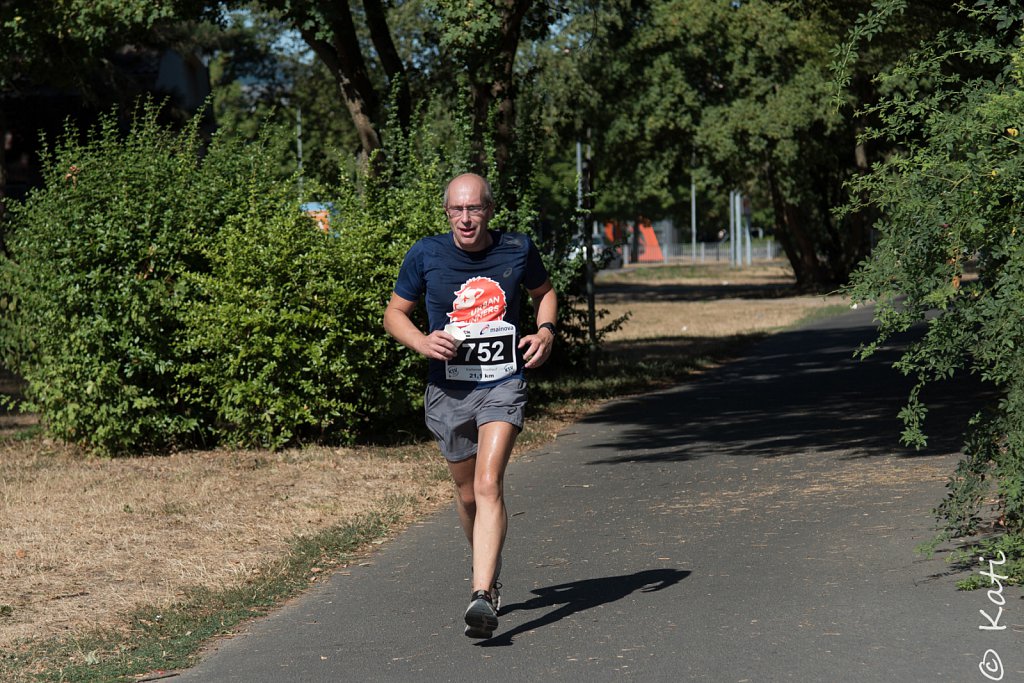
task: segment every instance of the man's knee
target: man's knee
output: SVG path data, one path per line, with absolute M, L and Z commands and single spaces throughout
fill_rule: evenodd
M 496 502 L 503 496 L 502 483 L 496 475 L 489 474 L 476 478 L 474 485 L 474 494 L 477 499 L 491 503 Z
M 472 510 L 475 506 L 476 500 L 473 481 L 472 480 L 467 483 L 455 486 L 456 491 L 456 495 L 461 506 L 468 510 Z

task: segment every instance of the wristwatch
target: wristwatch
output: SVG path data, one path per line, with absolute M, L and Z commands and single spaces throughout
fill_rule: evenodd
M 538 325 L 538 331 L 541 329 L 548 329 L 552 333 L 553 337 L 557 337 L 557 329 L 554 323 L 546 322 Z

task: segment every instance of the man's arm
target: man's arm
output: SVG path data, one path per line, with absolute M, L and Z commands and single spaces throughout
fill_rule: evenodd
M 406 300 L 393 292 L 392 296 L 386 308 L 383 321 L 385 330 L 400 343 L 425 357 L 436 360 L 449 360 L 455 357 L 456 349 L 455 339 L 441 330 L 437 330 L 428 335 L 424 335 L 411 320 L 411 316 L 418 302 Z
M 555 339 L 554 333 L 549 328 L 540 328 L 536 334 L 523 336 L 519 344 L 519 348 L 528 347 L 524 353 L 525 368 L 536 368 L 543 364 L 550 355 Z M 538 326 L 546 323 L 557 324 L 557 295 L 549 279 L 537 288 L 528 291 L 533 301 Z

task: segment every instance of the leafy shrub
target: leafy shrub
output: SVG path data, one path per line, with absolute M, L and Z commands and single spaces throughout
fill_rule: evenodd
M 428 171 L 412 186 L 394 186 L 386 193 L 359 193 L 352 184 L 336 189 L 330 235 L 317 230 L 312 220 L 297 211 L 294 199 L 287 191 L 268 192 L 256 183 L 237 217 L 231 220 L 211 253 L 211 272 L 191 278 L 202 297 L 188 314 L 188 353 L 195 359 L 184 372 L 196 388 L 195 400 L 216 412 L 215 435 L 234 444 L 278 447 L 292 441 L 310 439 L 349 442 L 362 435 L 387 429 L 421 403 L 423 365 L 386 337 L 382 328 L 382 314 L 393 287 L 395 275 L 413 235 L 422 232 L 428 214 L 437 214 L 438 186 Z
M 610 319 L 608 309 L 595 308 L 595 331 L 592 344 L 589 319 L 585 255 L 570 258 L 571 236 L 576 234 L 574 225 L 572 230 L 564 229 L 556 232 L 549 245 L 544 260 L 553 284 L 559 296 L 559 307 L 558 320 L 559 338 L 549 361 L 550 366 L 560 370 L 589 368 L 593 360 L 601 358 L 601 347 L 607 335 L 621 328 L 629 318 L 628 314 Z M 594 274 L 606 266 L 613 253 L 609 250 L 600 255 L 595 255 Z
M 178 371 L 184 360 L 177 345 L 183 330 L 181 312 L 193 298 L 185 274 L 208 269 L 205 250 L 242 197 L 237 179 L 252 176 L 273 183 L 265 163 L 272 155 L 261 145 L 242 146 L 223 136 L 214 138 L 205 153 L 195 124 L 178 134 L 156 124 L 156 106 L 145 107 L 123 135 L 114 117 L 106 117 L 88 142 L 80 142 L 75 131 L 70 129 L 54 150 L 44 153 L 45 184 L 22 204 L 11 206 L 10 256 L 0 271 L 3 315 L 0 325 L 4 363 L 27 381 L 25 409 L 41 412 L 51 434 L 105 452 L 159 448 L 192 442 L 204 432 L 205 408 L 188 400 L 181 390 Z
M 424 122 L 408 137 L 393 129 L 387 151 L 354 178 L 319 190 L 316 199 L 334 204 L 329 235 L 299 210 L 297 179 L 276 176 L 286 137 L 269 129 L 255 142 L 221 133 L 204 145 L 194 122 L 178 134 L 158 125 L 155 107 L 145 107 L 124 133 L 110 116 L 82 143 L 72 129 L 45 158 L 46 184 L 11 212 L 10 257 L 0 264 L 0 348 L 4 363 L 27 381 L 25 409 L 40 412 L 51 434 L 105 454 L 219 443 L 274 447 L 305 439 L 349 442 L 363 435 L 393 430 L 421 406 L 425 361 L 384 335 L 381 319 L 404 254 L 419 237 L 448 230 L 441 199 L 446 181 L 469 166 L 468 159 L 452 159 L 470 148 L 456 136 L 442 141 Z M 581 263 L 567 260 L 557 242 L 545 257 L 561 298 L 559 351 L 569 362 L 587 357 L 579 301 Z M 526 175 L 499 189 L 496 228 L 530 232 L 535 215 Z M 531 309 L 525 306 L 527 330 L 533 325 Z

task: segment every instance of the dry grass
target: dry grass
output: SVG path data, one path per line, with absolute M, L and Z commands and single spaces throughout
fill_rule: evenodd
M 780 299 L 729 299 L 711 302 L 655 302 L 609 303 L 603 305 L 614 317 L 630 312 L 629 323 L 621 330 L 610 334 L 607 339 L 613 342 L 669 337 L 692 338 L 722 337 L 768 331 L 785 327 L 811 312 L 836 303 L 820 296 L 797 296 Z
M 9 646 L 14 639 L 52 635 L 73 629 L 115 625 L 120 614 L 142 604 L 162 605 L 173 601 L 183 586 L 222 587 L 239 582 L 285 551 L 291 538 L 341 523 L 374 509 L 396 495 L 413 497 L 419 505 L 431 506 L 448 497 L 446 473 L 436 460 L 422 456 L 423 447 L 405 447 L 411 453 L 385 456 L 375 451 L 315 448 L 274 453 L 246 451 L 187 452 L 170 456 L 126 459 L 86 458 L 68 448 L 13 442 L 0 449 L 0 602 L 14 609 L 0 624 L 0 646 Z
M 451 499 L 446 470 L 430 443 L 391 449 L 299 449 L 276 453 L 249 451 L 187 452 L 159 458 L 95 459 L 39 438 L 23 441 L 7 439 L 0 444 L 0 648 L 20 639 L 66 635 L 99 626 L 118 626 L 129 611 L 144 604 L 161 605 L 173 602 L 185 586 L 221 587 L 236 584 L 282 554 L 292 538 L 341 524 L 398 496 L 420 511 L 434 509 Z M 614 311 L 632 310 L 633 320 L 615 337 L 620 343 L 656 337 L 666 343 L 690 344 L 692 335 L 708 339 L 791 325 L 810 309 L 837 303 L 834 299 L 792 296 L 791 277 L 784 267 L 763 267 L 748 271 L 725 272 L 709 268 L 698 277 L 675 281 L 632 270 L 602 278 L 598 304 Z M 554 436 L 575 414 L 569 412 L 535 420 L 523 436 L 518 450 L 533 447 Z M 7 416 L 6 430 L 15 426 Z
M 792 273 L 788 266 L 773 264 L 746 270 L 732 270 L 725 266 L 714 265 L 694 269 L 698 275 L 679 278 L 656 276 L 660 270 L 670 274 L 680 269 L 671 267 L 651 269 L 649 277 L 638 277 L 643 271 L 610 272 L 602 278 L 596 301 L 615 318 L 629 312 L 629 323 L 623 329 L 607 336 L 609 342 L 665 338 L 715 338 L 775 330 L 792 324 L 815 310 L 845 302 L 836 296 L 803 296 L 795 294 Z

